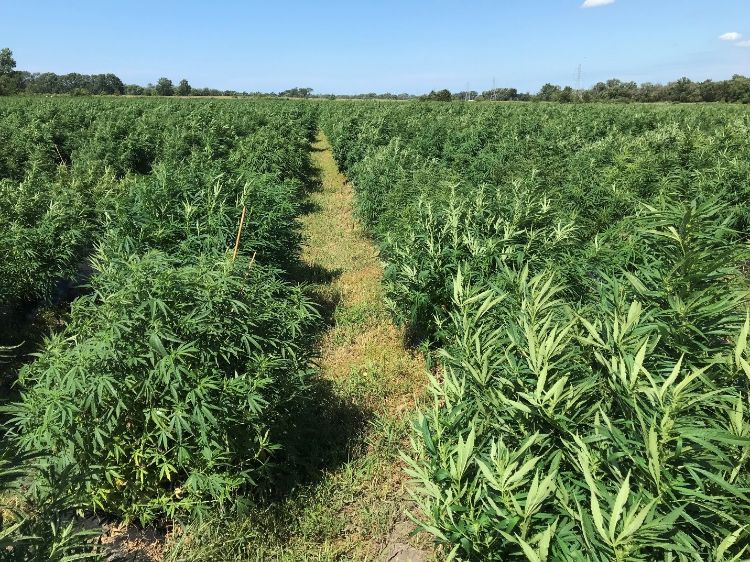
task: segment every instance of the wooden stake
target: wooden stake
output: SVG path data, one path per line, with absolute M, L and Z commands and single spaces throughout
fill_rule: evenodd
M 233 261 L 236 259 L 239 247 L 240 240 L 245 218 L 246 211 L 246 207 L 243 206 L 240 222 L 237 235 L 233 253 Z
M 65 167 L 67 167 L 67 165 L 63 157 L 60 152 L 59 148 L 56 143 L 52 143 L 57 153 L 57 155 L 60 160 L 60 164 Z

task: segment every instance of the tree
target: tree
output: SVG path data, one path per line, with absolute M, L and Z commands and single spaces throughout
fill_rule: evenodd
M 8 48 L 3 48 L 0 52 L 0 75 L 11 75 L 14 71 L 16 67 L 16 62 L 13 56 L 12 51 Z
M 495 88 L 490 90 L 484 91 L 482 94 L 482 99 L 486 100 L 499 101 L 510 101 L 514 100 L 518 98 L 518 92 L 516 88 Z
M 575 92 L 571 86 L 565 86 L 559 94 L 558 100 L 563 103 L 569 103 L 575 100 Z
M 542 87 L 537 95 L 537 98 L 544 101 L 558 101 L 561 91 L 560 86 L 547 83 Z
M 734 75 L 731 80 L 725 82 L 727 89 L 727 98 L 729 102 L 750 103 L 750 78 L 739 75 Z
M 191 94 L 192 88 L 186 79 L 182 79 L 179 83 L 177 90 L 177 94 L 180 96 L 188 96 Z
M 668 101 L 681 102 L 694 102 L 701 101 L 700 96 L 700 92 L 698 84 L 694 83 L 687 77 L 683 77 L 676 81 L 668 83 L 665 89 L 665 94 Z
M 174 87 L 172 81 L 165 77 L 161 77 L 158 81 L 155 87 L 155 94 L 162 96 L 170 96 L 174 95 Z
M 479 95 L 478 91 L 471 90 L 466 91 L 462 91 L 458 92 L 452 94 L 452 100 L 461 101 L 475 100 Z
M 15 93 L 18 89 L 18 81 L 15 70 L 16 64 L 12 51 L 8 48 L 3 48 L 0 52 L 0 95 L 7 95 Z
M 664 99 L 664 85 L 647 82 L 641 84 L 638 90 L 636 99 L 640 102 L 655 102 Z
M 452 100 L 452 96 L 451 92 L 447 89 L 443 89 L 438 91 L 433 90 L 428 94 L 420 97 L 420 100 L 427 101 L 435 101 L 448 102 Z
M 723 101 L 726 97 L 723 86 L 724 82 L 718 83 L 714 82 L 711 80 L 706 80 L 698 84 L 699 93 L 698 97 L 701 101 L 708 102 Z
M 306 88 L 296 87 L 288 90 L 283 91 L 279 93 L 279 96 L 286 97 L 298 97 L 305 98 L 309 97 L 313 90 L 312 88 Z
M 631 101 L 637 98 L 638 88 L 636 82 L 624 82 L 618 79 L 611 79 L 604 83 L 598 83 L 594 88 L 597 93 L 597 97 L 605 100 L 618 101 Z
M 88 78 L 91 84 L 89 88 L 91 92 L 95 94 L 120 95 L 125 92 L 125 87 L 120 78 L 113 74 L 109 73 L 107 74 L 98 74 L 83 78 Z
M 59 86 L 60 77 L 57 74 L 49 72 L 37 74 L 32 76 L 27 89 L 32 93 L 49 94 L 59 93 L 60 84 Z

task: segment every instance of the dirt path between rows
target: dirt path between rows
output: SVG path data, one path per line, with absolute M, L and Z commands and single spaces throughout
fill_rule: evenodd
M 301 218 L 305 241 L 301 257 L 306 266 L 319 274 L 313 289 L 318 299 L 328 306 L 329 326 L 321 339 L 319 364 L 321 377 L 332 382 L 338 394 L 369 414 L 367 445 L 360 458 L 352 460 L 343 472 L 351 472 L 351 479 L 340 486 L 353 497 L 341 508 L 348 523 L 336 537 L 329 536 L 324 541 L 333 541 L 332 549 L 343 559 L 423 562 L 432 559 L 425 538 L 409 536 L 414 527 L 405 514 L 413 508 L 405 488 L 406 482 L 397 452 L 405 443 L 410 417 L 423 394 L 427 379 L 423 356 L 405 347 L 403 331 L 394 326 L 385 307 L 383 296 L 383 270 L 377 248 L 367 236 L 353 214 L 354 196 L 352 186 L 340 172 L 334 160 L 328 140 L 321 132 L 312 147 L 312 163 L 319 172 L 320 188 L 309 196 L 310 211 Z M 337 478 L 333 477 L 330 494 L 337 497 Z

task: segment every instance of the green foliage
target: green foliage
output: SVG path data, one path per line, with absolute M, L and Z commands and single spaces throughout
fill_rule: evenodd
M 0 156 L 0 219 L 6 227 L 0 232 L 0 246 L 5 257 L 0 266 L 5 281 L 0 290 L 0 306 L 14 307 L 54 298 L 61 283 L 75 282 L 85 268 L 85 258 L 114 222 L 127 225 L 138 213 L 136 197 L 147 197 L 151 189 L 151 220 L 165 220 L 181 211 L 193 213 L 182 217 L 184 230 L 195 216 L 196 199 L 206 199 L 217 184 L 221 185 L 221 239 L 211 239 L 212 249 L 228 245 L 244 203 L 253 210 L 243 242 L 277 265 L 294 259 L 298 238 L 293 218 L 299 210 L 299 193 L 309 173 L 306 157 L 307 142 L 314 127 L 314 110 L 288 104 L 246 104 L 242 107 L 217 102 L 124 100 L 73 100 L 13 99 L 0 104 L 0 138 L 5 149 Z
M 162 96 L 170 96 L 174 95 L 175 91 L 172 81 L 168 78 L 162 77 L 157 82 L 155 89 L 156 94 Z
M 271 103 L 241 104 L 179 100 L 68 100 L 61 102 L 11 100 L 0 105 L 0 217 L 7 226 L 0 234 L 5 256 L 0 304 L 9 307 L 52 297 L 59 283 L 73 278 L 90 262 L 89 294 L 75 300 L 67 328 L 49 338 L 19 378 L 20 400 L 11 406 L 13 445 L 40 456 L 38 490 L 65 474 L 57 488 L 69 506 L 149 521 L 224 505 L 242 491 L 273 487 L 281 445 L 299 430 L 292 415 L 308 391 L 309 338 L 318 316 L 299 288 L 286 281 L 298 254 L 300 200 L 309 177 L 308 144 L 319 116 L 340 164 L 354 183 L 359 217 L 382 248 L 388 305 L 414 336 L 425 339 L 440 362 L 429 387 L 432 404 L 420 413 L 407 460 L 421 514 L 417 522 L 456 560 L 740 560 L 750 553 L 747 468 L 750 446 L 747 285 L 750 155 L 748 113 L 740 107 L 556 106 L 552 105 Z M 46 543 L 78 539 L 63 517 Z M 235 258 L 231 257 L 242 210 L 246 215 Z M 47 515 L 33 536 L 46 536 Z
M 7 305 L 25 301 L 34 301 L 50 297 L 56 281 L 74 277 L 91 235 L 91 203 L 71 182 L 69 175 L 62 172 L 54 183 L 49 183 L 43 175 L 30 175 L 18 185 L 6 180 L 0 180 L 0 214 L 8 220 L 0 238 L 0 252 L 5 257 L 0 264 L 0 273 L 5 281 L 0 289 L 0 305 Z
M 351 174 L 362 179 L 357 184 L 356 212 L 359 218 L 368 229 L 374 229 L 383 224 L 382 235 L 386 236 L 389 229 L 384 226 L 406 218 L 403 213 L 420 193 L 419 171 L 432 172 L 431 165 L 413 151 L 404 147 L 398 138 L 394 138 L 386 145 L 374 150 L 353 166 Z
M 428 94 L 419 97 L 420 101 L 429 101 L 450 102 L 452 99 L 452 95 L 450 91 L 446 89 L 442 89 L 437 91 L 433 90 Z
M 270 431 L 284 418 L 289 403 L 306 385 L 305 357 L 299 347 L 312 316 L 311 306 L 297 291 L 274 279 L 273 272 L 245 260 L 216 262 L 209 257 L 185 266 L 161 253 L 151 252 L 144 255 L 102 260 L 92 281 L 96 293 L 76 300 L 66 332 L 49 338 L 37 360 L 21 371 L 22 401 L 15 407 L 13 420 L 22 449 L 47 452 L 53 465 L 72 470 L 86 484 L 79 502 L 110 512 L 147 520 L 159 513 L 191 509 L 207 498 L 223 502 L 242 486 L 254 484 L 266 476 L 271 453 L 278 446 L 270 440 Z
M 583 106 L 382 105 L 358 104 L 355 108 L 327 105 L 321 119 L 356 188 L 360 213 L 386 258 L 386 292 L 396 317 L 432 344 L 439 366 L 429 384 L 432 402 L 418 417 L 407 461 L 421 515 L 416 521 L 455 560 L 696 560 L 741 560 L 750 553 L 750 537 L 747 533 L 750 443 L 747 284 L 747 167 L 735 157 L 748 151 L 748 142 L 735 135 L 748 129 L 747 113 L 735 108 L 666 108 Z
M 0 458 L 0 493 L 3 499 L 0 503 L 0 560 L 4 562 L 72 562 L 76 560 L 104 560 L 103 552 L 98 545 L 98 532 L 83 529 L 71 512 L 75 507 L 66 494 L 66 488 L 56 484 L 70 482 L 70 473 L 57 473 L 38 464 L 31 455 L 18 458 Z M 33 484 L 29 487 L 21 484 L 30 478 L 32 471 L 37 472 L 41 471 L 44 477 L 41 481 L 55 484 L 47 485 Z
M 684 205 L 666 204 L 659 210 L 654 209 L 636 225 L 644 232 L 640 244 L 643 251 L 642 262 L 627 275 L 629 283 L 634 287 L 638 299 L 651 311 L 661 337 L 661 345 L 674 356 L 679 353 L 695 361 L 702 360 L 707 361 L 726 347 L 726 342 L 738 333 L 743 319 L 739 313 L 748 299 L 747 281 L 736 267 L 748 259 L 747 247 L 739 240 L 738 233 L 729 226 L 736 221 L 729 208 L 716 197 L 698 202 L 694 200 Z
M 570 307 L 552 273 L 505 270 L 506 284 L 501 288 L 478 289 L 459 272 L 454 285 L 451 334 L 440 355 L 445 371 L 441 382 L 434 378 L 430 389 L 435 405 L 420 416 L 409 471 L 419 485 L 415 496 L 427 518 L 420 523 L 460 559 L 505 560 L 514 555 L 539 560 L 717 560 L 746 555 L 750 537 L 746 534 L 750 421 L 746 415 L 748 388 L 747 350 L 749 317 L 739 313 L 739 294 L 730 289 L 739 272 L 715 260 L 715 253 L 676 260 L 671 247 L 654 245 L 655 261 L 640 268 L 651 279 L 669 278 L 686 292 L 683 296 L 693 318 L 693 339 L 684 338 L 685 323 L 669 322 L 657 303 L 675 301 L 671 285 L 654 285 L 644 303 L 637 299 L 644 288 L 629 286 L 626 279 L 604 279 L 598 306 Z M 666 225 L 662 214 L 651 218 L 644 236 L 658 242 L 673 228 L 694 220 L 696 239 L 729 250 L 713 217 L 723 208 L 689 205 L 678 224 Z M 720 313 L 721 324 L 702 326 L 700 321 Z
M 189 83 L 186 79 L 182 79 L 179 83 L 177 90 L 177 94 L 181 96 L 189 96 L 192 90 L 192 88 Z
M 46 467 L 71 475 L 70 485 L 59 481 L 60 493 L 81 508 L 148 522 L 223 506 L 242 492 L 271 487 L 281 445 L 296 428 L 292 414 L 304 397 L 309 375 L 310 339 L 319 315 L 300 289 L 284 279 L 298 256 L 300 196 L 309 172 L 307 152 L 314 120 L 312 109 L 296 104 L 229 106 L 212 102 L 173 101 L 131 102 L 65 100 L 66 120 L 87 124 L 79 136 L 48 123 L 44 129 L 66 155 L 56 162 L 22 147 L 8 165 L 9 177 L 1 181 L 15 198 L 2 209 L 13 225 L 4 243 L 18 247 L 6 266 L 20 279 L 7 301 L 42 298 L 84 264 L 89 273 L 87 294 L 74 301 L 66 329 L 47 338 L 34 361 L 21 369 L 18 384 L 21 398 L 7 409 L 11 414 L 11 440 L 20 450 L 38 455 Z M 7 112 L 9 121 L 17 118 L 13 110 L 45 113 L 48 108 L 24 101 Z M 43 179 L 55 177 L 60 189 L 43 189 Z M 244 208 L 247 214 L 237 246 L 233 249 Z
M 13 56 L 12 51 L 8 48 L 4 48 L 0 50 L 0 75 L 4 75 L 11 74 L 14 70 L 16 66 L 16 62 Z

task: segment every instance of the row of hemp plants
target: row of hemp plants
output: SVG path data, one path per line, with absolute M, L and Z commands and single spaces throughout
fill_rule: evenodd
M 599 271 L 601 285 L 596 304 L 580 306 L 566 300 L 558 271 L 547 269 L 532 276 L 527 268 L 504 267 L 490 285 L 457 274 L 454 283 L 451 335 L 440 352 L 443 376 L 432 380 L 430 392 L 434 403 L 420 414 L 408 470 L 418 484 L 414 494 L 425 517 L 419 523 L 445 545 L 452 558 L 466 560 L 684 560 L 743 560 L 748 548 L 747 462 L 750 451 L 748 317 L 743 307 L 747 298 L 746 283 L 736 266 L 748 253 L 722 222 L 726 204 L 674 204 L 663 211 L 643 218 L 638 232 L 650 257 L 633 272 L 611 277 Z
M 387 292 L 396 317 L 432 344 L 440 363 L 429 389 L 433 404 L 420 413 L 408 462 L 422 516 L 417 521 L 456 560 L 741 560 L 748 544 L 746 459 L 748 452 L 747 281 L 741 270 L 747 259 L 747 163 L 734 155 L 748 152 L 747 114 L 733 108 L 626 108 L 597 106 L 524 108 L 381 106 L 360 104 L 356 113 L 331 104 L 323 112 L 323 124 L 356 189 L 359 214 L 380 244 L 386 263 Z
M 97 241 L 88 258 L 92 271 L 86 294 L 74 300 L 65 329 L 48 337 L 32 362 L 22 368 L 18 377 L 19 400 L 4 409 L 10 417 L 5 443 L 34 459 L 28 470 L 37 488 L 51 488 L 65 501 L 66 509 L 156 523 L 226 505 L 260 485 L 270 485 L 283 434 L 294 430 L 293 404 L 304 392 L 310 372 L 308 365 L 310 331 L 317 322 L 317 313 L 300 288 L 287 280 L 286 268 L 293 260 L 300 240 L 296 220 L 307 172 L 306 155 L 315 117 L 302 104 L 227 104 L 208 102 L 140 103 L 134 108 L 116 99 L 119 109 L 136 112 L 137 121 L 153 112 L 174 125 L 157 136 L 155 155 L 143 173 L 121 172 L 95 158 L 90 167 L 108 171 L 118 186 L 116 196 L 107 197 L 97 218 Z M 235 239 L 243 211 L 246 216 L 234 256 Z M 149 126 L 164 127 L 157 118 Z
M 228 104 L 195 101 L 71 99 L 4 99 L 0 107 L 0 142 L 4 148 L 0 160 L 0 219 L 4 225 L 0 238 L 0 271 L 5 281 L 0 287 L 0 314 L 11 317 L 21 308 L 61 298 L 61 290 L 85 276 L 85 259 L 93 250 L 93 244 L 101 235 L 110 209 L 128 189 L 123 183 L 148 175 L 160 164 L 172 165 L 185 160 L 194 152 L 204 153 L 213 161 L 225 161 L 238 143 L 254 139 L 262 131 L 268 139 L 270 129 L 266 126 L 270 118 L 280 127 L 298 127 L 298 131 L 289 131 L 275 136 L 276 145 L 267 145 L 263 158 L 281 155 L 291 174 L 302 175 L 305 162 L 298 147 L 299 139 L 309 135 L 311 112 L 266 104 Z M 231 173 L 238 163 L 227 162 L 226 172 Z M 293 138 L 288 147 L 278 144 Z M 255 169 L 262 172 L 262 162 Z

